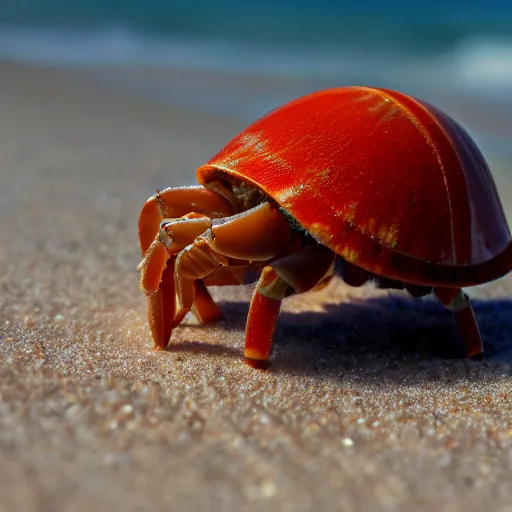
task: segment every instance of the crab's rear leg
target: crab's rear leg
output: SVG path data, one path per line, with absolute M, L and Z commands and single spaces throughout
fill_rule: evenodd
M 445 306 L 452 311 L 461 337 L 465 347 L 467 357 L 474 359 L 482 359 L 484 354 L 483 344 L 477 321 L 469 297 L 459 288 L 446 288 L 436 287 L 433 292 Z

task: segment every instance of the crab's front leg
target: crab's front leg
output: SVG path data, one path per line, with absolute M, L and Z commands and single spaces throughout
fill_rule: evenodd
M 141 271 L 141 287 L 148 297 L 148 316 L 155 345 L 162 348 L 168 344 L 173 328 L 179 324 L 188 311 L 192 310 L 203 323 L 218 319 L 222 314 L 211 298 L 202 280 L 207 277 L 209 284 L 240 284 L 245 281 L 245 269 L 251 274 L 265 266 L 251 261 L 264 261 L 276 255 L 291 237 L 291 231 L 288 223 L 276 208 L 265 203 L 238 215 L 231 215 L 221 219 L 214 219 L 195 213 L 190 213 L 179 219 L 161 220 L 158 233 L 145 252 L 145 256 L 139 267 Z M 159 212 L 155 207 L 158 198 L 152 198 L 148 211 Z M 149 216 L 154 228 L 154 213 Z M 228 270 L 233 265 L 233 273 Z
M 148 319 L 156 347 L 165 348 L 174 327 L 175 305 L 175 290 L 174 271 L 177 255 L 169 252 L 161 239 L 161 224 L 164 219 L 180 217 L 195 211 L 213 218 L 229 216 L 235 212 L 233 206 L 221 196 L 202 187 L 170 188 L 160 191 L 148 199 L 141 210 L 138 227 L 141 250 L 144 257 L 139 267 L 141 274 L 140 284 L 148 299 Z M 204 285 L 197 283 L 195 312 L 201 321 L 212 321 L 219 316 L 220 310 L 216 307 Z M 193 240 L 197 234 L 194 230 L 195 221 L 191 220 L 189 224 L 192 232 L 187 243 Z M 191 218 L 204 217 L 204 215 L 190 214 Z
M 235 213 L 235 209 L 224 197 L 201 186 L 170 188 L 157 192 L 146 201 L 141 210 L 138 225 L 138 230 L 141 249 L 143 256 L 159 234 L 161 222 L 165 219 L 173 219 L 180 218 L 192 212 L 212 218 L 229 217 Z
M 276 256 L 288 243 L 292 236 L 290 226 L 280 211 L 268 203 L 263 203 L 255 207 L 237 215 L 222 219 L 213 220 L 209 228 L 191 244 L 183 249 L 177 257 L 175 271 L 177 306 L 174 322 L 176 326 L 196 302 L 197 284 L 198 280 L 206 279 L 209 284 L 239 284 L 250 282 L 256 278 L 255 273 L 263 268 L 264 262 Z M 173 226 L 169 224 L 168 231 L 175 230 Z
M 143 259 L 137 268 L 141 272 L 140 285 L 147 297 L 148 309 L 148 320 L 156 348 L 165 348 L 166 344 L 164 340 L 168 340 L 172 332 L 175 307 L 175 290 L 174 277 L 175 257 L 171 257 L 160 240 L 156 239 L 148 248 Z

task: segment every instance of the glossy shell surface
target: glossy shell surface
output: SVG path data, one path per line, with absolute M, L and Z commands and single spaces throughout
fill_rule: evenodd
M 197 172 L 198 180 L 207 186 L 219 170 L 258 187 L 274 200 L 319 241 L 349 261 L 377 274 L 423 284 L 474 284 L 496 278 L 508 272 L 512 266 L 512 246 L 510 232 L 494 182 L 483 156 L 466 131 L 447 115 L 429 104 L 395 91 L 363 87 L 344 87 L 318 92 L 295 100 L 265 115 L 243 131 Z

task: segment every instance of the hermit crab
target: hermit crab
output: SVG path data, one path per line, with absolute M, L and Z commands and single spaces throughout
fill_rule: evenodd
M 206 287 L 256 282 L 246 324 L 245 359 L 254 367 L 265 368 L 270 356 L 282 298 L 325 286 L 337 273 L 348 285 L 359 286 L 370 279 L 383 288 L 405 289 L 415 297 L 434 293 L 454 314 L 468 358 L 483 356 L 482 341 L 470 300 L 461 288 L 497 279 L 512 270 L 512 239 L 500 199 L 485 159 L 466 131 L 450 117 L 432 105 L 396 91 L 359 86 L 328 89 L 296 99 L 268 113 L 240 133 L 206 164 L 197 169 L 198 186 L 165 189 L 150 197 L 142 207 L 138 228 L 143 259 L 140 265 L 142 290 L 147 294 L 150 326 L 155 346 L 167 347 L 173 330 L 190 310 L 204 324 L 222 318 Z

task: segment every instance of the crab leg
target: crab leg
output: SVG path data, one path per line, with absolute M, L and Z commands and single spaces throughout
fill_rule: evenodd
M 179 253 L 175 269 L 176 297 L 177 306 L 174 318 L 174 325 L 179 325 L 187 313 L 192 309 L 196 299 L 196 294 L 199 290 L 199 296 L 198 309 L 199 315 L 206 318 L 210 317 L 220 316 L 220 312 L 217 313 L 218 308 L 211 298 L 209 293 L 204 285 L 198 285 L 197 282 L 215 270 L 220 266 L 228 263 L 227 258 L 222 259 L 217 255 L 214 254 L 203 239 L 199 238 Z
M 139 217 L 138 228 L 141 250 L 144 255 L 159 232 L 161 221 L 165 219 L 173 219 L 181 217 L 192 212 L 205 215 L 211 218 L 229 217 L 235 213 L 233 206 L 225 199 L 216 193 L 199 186 L 190 186 L 192 187 L 170 188 L 158 192 L 148 199 L 143 206 Z
M 147 295 L 148 305 L 148 318 L 155 346 L 163 349 L 167 344 L 172 332 L 176 308 L 175 303 L 175 288 L 174 271 L 176 258 L 171 256 L 168 250 L 160 239 L 160 225 L 164 219 L 180 217 L 194 210 L 200 214 L 190 214 L 190 218 L 196 218 L 190 224 L 198 223 L 197 217 L 205 217 L 200 213 L 206 213 L 211 217 L 220 217 L 232 215 L 235 211 L 227 200 L 215 193 L 201 187 L 186 187 L 182 188 L 170 188 L 160 191 L 146 201 L 141 211 L 138 224 L 140 244 L 144 257 L 139 267 L 141 274 L 140 286 Z M 219 319 L 220 311 L 214 303 L 205 287 L 197 283 L 196 287 L 197 303 L 194 307 L 194 313 L 203 322 Z
M 194 238 L 211 224 L 211 220 L 205 217 L 190 213 L 185 220 L 163 222 L 160 232 L 148 249 L 141 263 L 138 268 L 141 272 L 140 286 L 148 298 L 148 319 L 156 347 L 165 348 L 171 336 L 173 327 L 177 325 L 190 308 L 202 323 L 212 322 L 221 318 L 222 313 L 211 297 L 203 283 L 199 281 L 192 281 L 189 286 L 183 286 L 182 281 L 187 277 L 175 272 L 179 258 L 175 257 L 175 252 L 180 251 L 187 238 L 186 227 L 190 232 L 188 236 Z M 176 309 L 176 298 L 183 298 L 190 305 L 185 312 Z M 166 230 L 172 228 L 174 238 L 170 238 Z
M 257 261 L 265 261 L 276 256 L 279 252 L 292 237 L 290 225 L 281 212 L 267 201 L 255 207 L 236 215 L 223 219 L 214 220 L 211 229 L 205 235 L 205 239 L 212 250 L 221 255 L 242 260 Z
M 216 322 L 223 319 L 223 314 L 220 308 L 214 301 L 202 280 L 196 280 L 194 283 L 195 290 L 194 291 L 194 301 L 191 309 L 193 313 L 200 322 L 200 323 L 205 324 Z
M 155 342 L 155 348 L 162 349 L 167 345 L 163 341 L 169 339 L 171 335 L 173 327 L 173 320 L 175 308 L 175 298 L 174 275 L 175 258 L 171 258 L 168 262 L 162 274 L 162 280 L 159 287 L 155 293 L 147 296 L 148 306 L 148 319 L 153 339 Z
M 235 267 L 245 266 L 250 271 L 253 267 L 251 261 L 264 261 L 273 257 L 284 247 L 291 237 L 291 231 L 288 223 L 277 209 L 268 203 L 263 203 L 240 214 L 212 222 L 210 227 L 203 235 L 198 237 L 180 252 L 177 258 L 175 271 L 176 293 L 178 307 L 174 320 L 174 325 L 178 325 L 189 310 L 194 306 L 196 289 L 194 285 L 195 280 L 206 278 L 213 273 L 217 273 L 223 267 L 228 267 L 233 259 L 236 259 Z M 231 279 L 236 280 L 238 272 L 226 276 L 229 282 L 215 284 L 230 284 Z M 174 228 L 170 225 L 169 230 Z
M 221 320 L 222 314 L 220 308 L 216 305 L 202 280 L 194 280 L 190 287 L 185 289 L 189 292 L 188 307 L 176 317 L 176 286 L 175 277 L 176 257 L 170 257 L 168 251 L 160 241 L 155 240 L 146 253 L 145 257 L 139 266 L 141 273 L 140 286 L 147 295 L 148 305 L 148 319 L 154 341 L 157 348 L 166 348 L 171 335 L 173 327 L 180 323 L 187 311 L 191 309 L 202 324 Z
M 322 245 L 312 243 L 299 251 L 280 258 L 264 268 L 254 291 L 249 311 L 246 329 L 245 358 L 247 363 L 254 368 L 264 369 L 268 366 L 268 362 L 272 350 L 274 333 L 282 299 L 294 293 L 302 293 L 320 286 L 331 279 L 334 271 L 334 253 Z
M 453 311 L 460 335 L 465 346 L 466 352 L 466 356 L 473 359 L 482 359 L 484 354 L 483 343 L 475 315 L 468 296 L 459 288 L 446 288 L 436 287 L 433 292 L 443 304 L 449 309 Z
M 271 266 L 267 266 L 263 270 L 260 278 L 253 293 L 246 325 L 246 334 L 244 354 L 246 362 L 254 368 L 261 369 L 267 369 L 273 343 L 273 338 L 282 300 L 289 288 L 286 284 L 277 274 Z M 265 295 L 266 290 L 274 289 L 273 297 Z
M 165 348 L 165 344 L 163 340 L 168 339 L 172 331 L 175 306 L 175 297 L 174 276 L 175 258 L 171 258 L 165 247 L 157 238 L 149 247 L 142 261 L 138 267 L 141 273 L 140 284 L 141 289 L 145 292 L 148 302 L 148 319 L 153 338 L 157 348 Z

